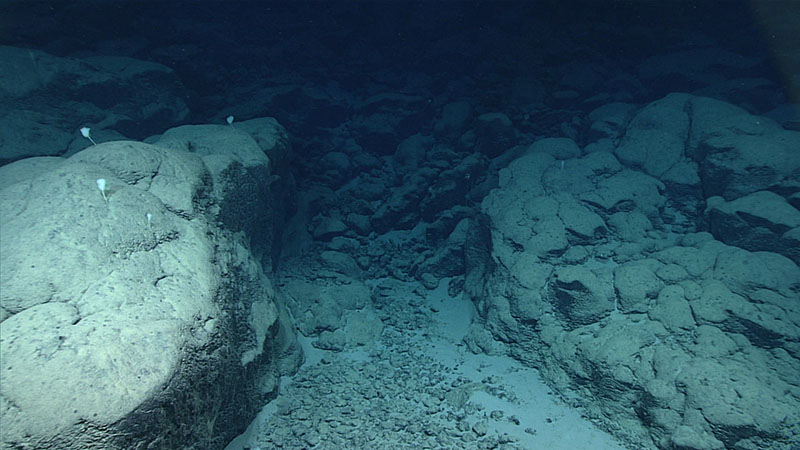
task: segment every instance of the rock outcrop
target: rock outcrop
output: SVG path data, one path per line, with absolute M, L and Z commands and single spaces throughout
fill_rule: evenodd
M 0 46 L 0 61 L 4 62 L 0 74 L 0 112 L 5 124 L 0 130 L 0 164 L 35 156 L 62 156 L 75 153 L 90 143 L 78 134 L 80 127 L 89 126 L 96 142 L 127 138 L 140 139 L 149 136 L 185 119 L 190 113 L 184 101 L 185 90 L 173 70 L 161 64 L 126 57 L 100 56 L 85 58 L 58 57 L 39 50 Z
M 500 171 L 499 184 L 481 203 L 485 220 L 473 220 L 468 235 L 492 235 L 489 251 L 468 248 L 466 287 L 478 308 L 484 325 L 516 357 L 537 367 L 556 386 L 576 388 L 588 401 L 583 405 L 608 418 L 607 427 L 645 447 L 693 449 L 730 448 L 778 448 L 792 441 L 800 415 L 800 332 L 800 269 L 797 264 L 797 232 L 800 216 L 794 196 L 800 173 L 797 144 L 800 135 L 719 101 L 675 93 L 638 110 L 629 121 L 600 120 L 612 145 L 591 145 L 579 156 L 558 162 L 547 149 L 550 139 L 530 148 Z M 498 352 L 476 328 L 466 342 L 475 350 Z M 615 122 L 621 130 L 608 129 Z

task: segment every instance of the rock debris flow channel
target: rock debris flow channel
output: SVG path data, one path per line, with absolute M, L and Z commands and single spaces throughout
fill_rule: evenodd
M 471 353 L 462 342 L 474 313 L 470 302 L 447 295 L 446 281 L 435 291 L 416 290 L 426 294 L 420 302 L 397 300 L 409 314 L 406 318 L 386 327 L 376 343 L 357 349 L 333 352 L 313 348 L 311 339 L 302 339 L 307 360 L 295 376 L 283 380 L 278 398 L 264 409 L 245 434 L 236 439 L 226 450 L 289 449 L 531 449 L 544 448 L 553 450 L 583 448 L 609 450 L 626 448 L 598 428 L 576 397 L 571 406 L 555 396 L 533 369 L 525 367 L 511 358 Z

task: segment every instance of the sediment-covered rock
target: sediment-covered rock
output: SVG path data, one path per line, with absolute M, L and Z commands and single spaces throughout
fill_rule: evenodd
M 275 394 L 278 377 L 295 369 L 301 358 L 290 322 L 253 250 L 265 251 L 274 243 L 247 237 L 254 225 L 246 220 L 248 212 L 229 208 L 240 190 L 255 183 L 262 188 L 250 192 L 251 213 L 269 211 L 269 185 L 257 182 L 270 173 L 270 161 L 251 135 L 223 126 L 169 130 L 156 145 L 127 141 L 115 141 L 94 146 L 67 159 L 21 160 L 0 169 L 2 207 L 0 321 L 2 448 L 74 449 L 187 448 L 222 448 L 249 423 L 263 404 Z M 177 134 L 186 145 L 179 150 L 166 138 Z M 275 214 L 261 218 L 275 228 Z

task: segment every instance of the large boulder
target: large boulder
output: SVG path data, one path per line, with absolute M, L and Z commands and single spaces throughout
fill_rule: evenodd
M 615 150 L 616 156 L 626 165 L 641 169 L 652 176 L 661 177 L 680 163 L 691 124 L 691 116 L 686 110 L 685 105 L 688 95 L 677 94 L 669 96 L 645 106 L 633 118 L 628 125 L 627 130 L 619 145 Z
M 296 367 L 300 359 L 291 324 L 262 268 L 251 252 L 249 238 L 224 217 L 231 185 L 248 183 L 248 173 L 235 167 L 269 170 L 269 160 L 253 146 L 247 154 L 219 140 L 196 153 L 130 141 L 115 141 L 94 146 L 67 159 L 25 159 L 0 168 L 0 204 L 2 221 L 0 239 L 0 365 L 1 448 L 77 449 L 184 448 L 223 448 L 235 435 L 243 431 L 264 403 L 276 394 L 278 378 Z M 201 130 L 196 141 L 209 143 L 215 132 L 229 133 L 228 126 Z M 252 193 L 264 202 L 264 190 Z
M 626 166 L 640 170 L 660 180 L 673 193 L 671 201 L 684 214 L 693 215 L 695 211 L 702 208 L 703 199 L 713 196 L 720 196 L 729 201 L 763 190 L 793 194 L 800 182 L 800 154 L 796 150 L 800 142 L 800 133 L 783 129 L 771 119 L 752 115 L 741 108 L 715 99 L 675 93 L 645 106 L 636 112 L 626 126 L 624 134 L 614 149 L 615 156 Z
M 191 125 L 177 127 L 169 130 L 154 140 L 154 144 L 160 147 L 185 151 L 201 156 L 212 178 L 213 196 L 218 199 L 216 215 L 226 229 L 236 232 L 244 232 L 249 238 L 251 250 L 269 272 L 275 266 L 280 250 L 280 235 L 293 199 L 294 183 L 286 162 L 291 156 L 291 150 L 285 130 L 272 118 L 259 118 L 237 123 L 236 127 L 213 125 Z
M 698 162 L 705 197 L 719 195 L 729 201 L 762 190 L 795 192 L 800 181 L 800 152 L 796 151 L 800 143 L 800 132 L 785 130 L 771 119 L 752 115 L 737 107 L 717 100 L 700 97 L 693 97 L 690 104 L 693 111 L 691 136 L 687 148 L 689 157 Z

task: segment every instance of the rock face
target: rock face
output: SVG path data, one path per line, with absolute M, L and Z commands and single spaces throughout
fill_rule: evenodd
M 633 112 L 629 121 L 607 120 L 597 113 L 595 130 L 605 129 L 612 145 L 596 146 L 562 162 L 554 159 L 550 139 L 531 146 L 500 171 L 498 186 L 482 201 L 483 220 L 472 220 L 468 236 L 491 235 L 491 247 L 467 246 L 465 285 L 493 337 L 506 344 L 508 353 L 539 368 L 554 385 L 578 389 L 610 418 L 609 426 L 644 447 L 695 449 L 728 448 L 788 448 L 800 416 L 800 272 L 797 251 L 798 209 L 795 194 L 800 168 L 796 144 L 800 136 L 722 102 L 675 93 Z M 476 335 L 468 344 L 485 352 Z
M 255 254 L 272 252 L 271 234 L 250 240 L 258 230 L 249 217 L 269 208 L 271 165 L 265 152 L 289 152 L 277 135 L 259 137 L 225 126 L 179 128 L 167 132 L 153 145 L 130 141 L 116 141 L 94 146 L 69 158 L 38 158 L 22 160 L 0 168 L 0 206 L 2 210 L 0 319 L 0 411 L 2 415 L 2 448 L 110 448 L 221 448 L 246 427 L 260 407 L 275 394 L 278 377 L 295 369 L 301 359 L 291 324 Z M 234 209 L 230 203 L 240 204 L 241 189 L 248 189 L 248 210 Z M 275 214 L 266 216 L 268 230 L 282 227 Z M 264 142 L 278 143 L 265 149 Z

